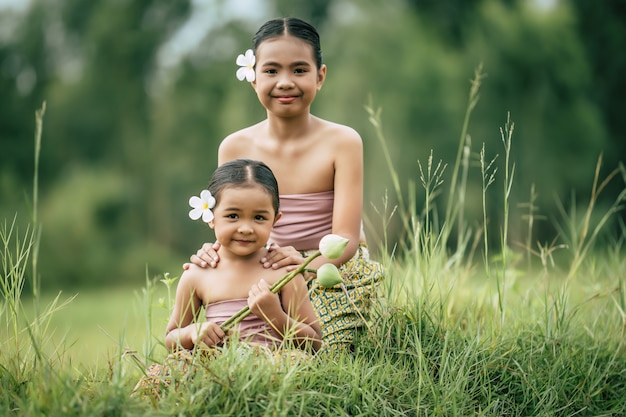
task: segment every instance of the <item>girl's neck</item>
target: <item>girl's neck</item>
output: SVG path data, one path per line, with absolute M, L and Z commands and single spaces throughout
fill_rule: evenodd
M 284 118 L 268 115 L 267 122 L 268 120 L 268 128 L 270 136 L 281 140 L 285 140 L 303 137 L 310 129 L 316 118 L 309 113 L 307 113 L 300 116 L 289 118 Z
M 264 247 L 248 255 L 244 256 L 239 255 L 232 252 L 225 248 L 221 248 L 218 252 L 220 259 L 225 261 L 229 263 L 234 263 L 243 266 L 247 264 L 260 264 L 260 259 L 267 254 L 267 250 Z

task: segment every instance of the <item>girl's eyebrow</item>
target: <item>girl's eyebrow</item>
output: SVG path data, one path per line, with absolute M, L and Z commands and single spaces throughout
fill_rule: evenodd
M 288 65 L 292 67 L 301 66 L 311 66 L 310 62 L 304 61 L 297 61 L 290 64 Z M 277 62 L 273 61 L 262 62 L 262 66 L 272 66 L 281 67 L 282 65 Z
M 291 66 L 310 66 L 311 64 L 307 61 L 297 61 L 293 63 L 292 62 Z
M 223 210 L 226 212 L 239 212 L 243 211 L 243 209 L 239 207 L 225 207 Z M 267 213 L 271 213 L 271 210 L 261 209 L 258 209 L 254 210 L 254 213 L 258 214 L 260 213 L 264 214 Z

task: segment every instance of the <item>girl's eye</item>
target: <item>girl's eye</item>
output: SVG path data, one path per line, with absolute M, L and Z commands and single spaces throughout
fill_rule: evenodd
M 276 74 L 277 72 L 277 70 L 273 69 L 266 69 L 264 72 L 267 74 Z
M 299 74 L 303 74 L 307 72 L 307 70 L 303 68 L 298 68 L 294 70 L 294 73 Z
M 238 215 L 233 213 L 229 214 L 228 213 L 225 217 L 229 219 L 237 219 L 238 217 Z
M 255 220 L 258 221 L 265 221 L 266 219 L 265 217 L 261 215 L 257 215 L 256 217 L 255 215 Z

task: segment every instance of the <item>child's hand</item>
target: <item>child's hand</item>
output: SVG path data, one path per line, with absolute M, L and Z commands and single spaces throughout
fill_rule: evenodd
M 281 306 L 279 296 L 271 292 L 269 284 L 263 279 L 261 279 L 258 284 L 253 285 L 249 292 L 248 305 L 252 313 L 258 317 L 266 321 L 269 321 L 275 318 L 280 314 L 284 313 Z
M 213 322 L 209 321 L 209 322 L 202 323 L 200 327 L 194 325 L 194 330 L 191 335 L 191 340 L 194 346 L 198 345 L 198 343 L 202 343 L 210 347 L 220 344 L 226 335 L 219 325 Z
M 304 262 L 304 258 L 299 251 L 298 251 L 292 246 L 279 247 L 277 244 L 272 243 L 268 249 L 268 253 L 266 257 L 262 258 L 261 262 L 265 268 L 269 268 L 276 269 L 287 266 L 287 271 L 291 271 Z
M 183 269 L 188 270 L 192 263 L 202 268 L 206 268 L 208 266 L 215 268 L 219 261 L 219 256 L 217 252 L 222 245 L 218 242 L 213 243 L 205 243 L 202 248 L 198 250 L 196 254 L 192 255 L 190 258 L 191 263 L 187 263 L 183 264 Z

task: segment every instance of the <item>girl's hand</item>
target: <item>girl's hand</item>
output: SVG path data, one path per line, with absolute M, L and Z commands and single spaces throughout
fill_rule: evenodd
M 219 325 L 213 322 L 203 322 L 201 326 L 193 325 L 194 329 L 191 333 L 191 339 L 193 346 L 203 343 L 209 347 L 212 347 L 220 344 L 226 335 Z
M 191 264 L 187 263 L 183 264 L 183 269 L 188 270 L 192 263 L 202 268 L 210 267 L 215 268 L 219 261 L 219 257 L 217 252 L 221 246 L 219 242 L 213 243 L 206 243 L 196 253 L 190 257 Z
M 292 246 L 279 247 L 279 246 L 273 243 L 269 247 L 267 256 L 261 259 L 264 268 L 269 268 L 276 269 L 287 266 L 287 270 L 288 272 L 295 269 L 304 262 L 304 258 L 299 251 L 298 251 Z
M 258 284 L 254 284 L 249 291 L 248 304 L 250 311 L 258 317 L 268 322 L 277 318 L 279 314 L 284 314 L 278 294 L 275 294 L 270 291 L 270 285 L 263 279 L 261 279 Z

